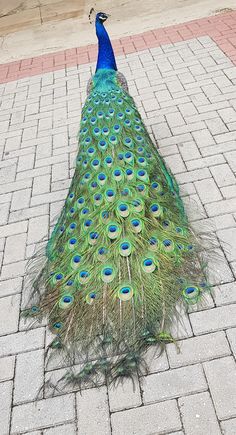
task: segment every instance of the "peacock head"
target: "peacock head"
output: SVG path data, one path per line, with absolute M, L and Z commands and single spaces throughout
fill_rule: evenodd
M 103 12 L 100 12 L 96 14 L 96 21 L 98 21 L 102 23 L 104 23 L 107 19 L 109 16 L 109 15 Z

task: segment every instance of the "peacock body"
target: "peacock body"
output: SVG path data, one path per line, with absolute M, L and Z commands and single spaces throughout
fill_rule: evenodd
M 108 380 L 132 373 L 140 364 L 142 352 L 149 345 L 171 341 L 170 328 L 177 302 L 197 303 L 206 286 L 201 258 L 201 249 L 189 226 L 177 184 L 151 140 L 133 100 L 129 94 L 124 80 L 118 72 L 109 38 L 103 24 L 107 14 L 99 13 L 96 19 L 96 26 L 99 43 L 99 52 L 97 70 L 89 85 L 89 93 L 83 108 L 80 129 L 78 136 L 80 148 L 77 156 L 75 173 L 63 209 L 46 248 L 46 260 L 33 285 L 36 303 L 27 310 L 27 314 L 42 317 L 46 315 L 51 329 L 56 335 L 51 346 L 57 349 L 70 349 L 86 356 L 86 362 L 77 376 L 78 380 L 101 372 L 106 374 Z

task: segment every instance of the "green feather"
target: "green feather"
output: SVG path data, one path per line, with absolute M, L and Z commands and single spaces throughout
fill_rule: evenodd
M 87 354 L 94 352 L 97 358 L 96 365 L 86 370 L 86 364 L 78 379 L 104 370 L 109 380 L 128 374 L 139 365 L 141 352 L 150 344 L 167 342 L 172 340 L 168 332 L 177 302 L 196 303 L 207 286 L 202 284 L 204 279 L 201 263 L 201 249 L 189 227 L 177 184 L 151 140 L 131 96 L 119 85 L 115 71 L 98 70 L 93 79 L 92 89 L 83 107 L 81 125 L 78 137 L 80 146 L 74 175 L 65 204 L 46 249 L 47 260 L 39 277 L 34 283 L 35 292 L 45 287 L 45 292 L 26 314 L 48 316 L 51 328 L 57 335 L 52 347 L 65 347 L 72 346 L 79 351 L 86 349 Z M 123 353 L 113 362 L 107 360 L 109 356 Z

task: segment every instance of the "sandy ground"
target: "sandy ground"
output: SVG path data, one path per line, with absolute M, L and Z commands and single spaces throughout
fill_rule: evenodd
M 140 33 L 152 29 L 162 27 L 195 19 L 211 15 L 227 9 L 236 9 L 236 4 L 235 0 L 135 0 L 117 0 L 113 1 L 101 0 L 95 3 L 91 2 L 78 1 L 78 16 L 75 18 L 63 19 L 63 13 L 58 19 L 61 21 L 54 21 L 43 22 L 39 24 L 31 23 L 26 29 L 0 36 L 0 62 L 4 63 L 18 59 L 32 57 L 42 54 L 85 45 L 96 42 L 96 37 L 88 19 L 88 12 L 93 5 L 98 10 L 104 11 L 112 15 L 107 23 L 107 28 L 112 38 L 115 38 L 132 34 Z M 0 0 L 0 11 L 5 13 L 9 11 L 10 7 L 1 8 L 1 3 L 6 5 L 5 0 Z M 33 8 L 35 0 L 28 0 L 27 6 L 32 6 L 32 10 L 38 10 Z M 52 3 L 51 7 L 58 7 L 54 0 L 46 0 Z M 13 20 L 16 14 L 8 17 Z M 17 0 L 11 0 L 11 5 Z M 9 19 L 5 16 L 4 20 Z

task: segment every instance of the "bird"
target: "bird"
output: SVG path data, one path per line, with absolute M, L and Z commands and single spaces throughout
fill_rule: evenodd
M 96 70 L 88 84 L 87 95 L 82 111 L 78 140 L 79 145 L 75 170 L 64 205 L 46 247 L 44 263 L 31 284 L 31 303 L 24 311 L 24 316 L 40 319 L 45 317 L 54 337 L 50 345 L 51 350 L 78 357 L 82 362 L 79 371 L 67 374 L 67 380 L 81 385 L 91 380 L 96 383 L 102 377 L 109 383 L 138 375 L 145 362 L 145 353 L 150 346 L 162 347 L 176 339 L 170 334 L 176 317 L 176 308 L 180 303 L 185 307 L 199 302 L 205 291 L 210 289 L 206 274 L 202 245 L 189 224 L 176 180 L 160 154 L 157 146 L 151 139 L 133 99 L 129 93 L 126 79 L 118 70 L 110 38 L 104 24 L 109 15 L 103 12 L 97 12 L 95 22 L 96 33 L 98 40 L 98 52 Z

